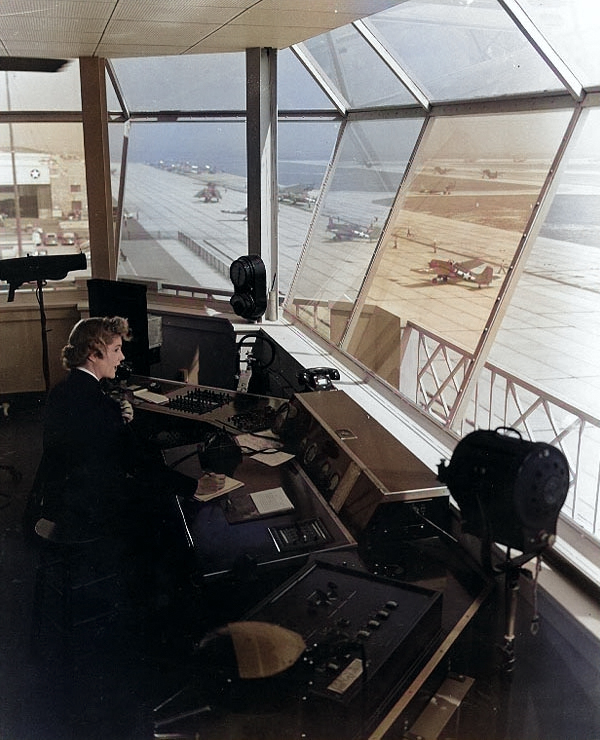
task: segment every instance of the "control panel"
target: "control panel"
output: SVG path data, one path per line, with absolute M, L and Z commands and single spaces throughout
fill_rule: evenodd
M 417 507 L 427 521 L 429 511 L 437 516 L 440 502 L 431 508 L 428 502 L 441 498 L 442 508 L 448 508 L 448 491 L 437 479 L 436 474 L 432 471 L 345 393 L 336 390 L 295 395 L 277 414 L 280 435 L 288 447 L 294 450 L 301 465 L 316 487 L 356 537 L 368 526 L 380 504 L 402 503 Z
M 427 649 L 441 631 L 442 593 L 398 582 L 341 566 L 317 561 L 279 589 L 248 615 L 248 619 L 275 623 L 299 633 L 307 644 L 303 671 L 310 676 L 310 692 L 337 703 L 348 704 L 370 684 L 377 681 L 379 673 L 393 660 L 393 679 L 398 679 L 411 672 L 417 659 L 427 655 Z

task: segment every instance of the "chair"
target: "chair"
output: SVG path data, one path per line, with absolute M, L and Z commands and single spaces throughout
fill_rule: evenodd
M 4 471 L 10 475 L 14 484 L 18 484 L 22 478 L 22 474 L 14 465 L 5 463 L 0 463 L 0 470 Z M 0 414 L 0 418 L 7 417 L 9 404 L 6 401 L 1 404 L 2 408 L 2 413 Z M 10 501 L 10 495 L 0 489 L 0 498 L 8 502 Z
M 41 546 L 40 561 L 36 570 L 33 607 L 32 636 L 34 643 L 40 639 L 43 621 L 48 621 L 65 638 L 71 637 L 76 627 L 110 617 L 118 612 L 110 593 L 101 586 L 117 579 L 117 570 L 105 567 L 103 555 L 105 540 L 102 536 L 70 531 L 45 518 L 40 518 L 35 525 L 35 533 Z

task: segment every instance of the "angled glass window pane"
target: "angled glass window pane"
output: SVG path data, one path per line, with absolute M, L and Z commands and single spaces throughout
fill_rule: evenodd
M 0 258 L 5 259 L 23 257 L 29 254 L 42 255 L 75 254 L 89 251 L 87 211 L 86 174 L 83 150 L 83 135 L 81 123 L 19 123 L 0 125 Z M 90 273 L 79 271 L 68 276 L 70 280 Z
M 307 40 L 304 45 L 321 69 L 338 90 L 351 107 L 367 107 L 400 105 L 414 103 L 414 100 L 400 81 L 351 24 Z
M 377 256 L 377 263 L 369 277 L 364 307 L 347 346 L 350 352 L 398 388 L 400 351 L 397 341 L 400 321 L 403 334 L 410 327 L 441 340 L 464 353 L 472 353 L 476 347 L 545 179 L 570 117 L 569 111 L 432 118 L 397 200 Z M 369 347 L 378 340 L 378 353 L 370 358 Z
M 229 266 L 235 258 L 247 252 L 247 222 L 239 215 L 247 206 L 246 189 L 245 122 L 224 123 L 206 122 L 151 123 L 133 122 L 130 130 L 123 206 L 125 214 L 130 214 L 122 225 L 119 276 L 135 275 L 161 280 L 183 286 L 231 289 Z M 119 162 L 110 162 L 113 173 L 113 192 L 118 192 L 117 174 Z
M 324 176 L 331 158 L 339 128 L 339 122 L 307 121 L 301 122 L 281 121 L 278 129 L 279 229 L 279 288 L 281 293 L 286 294 L 300 258 Z
M 119 114 L 123 113 L 121 105 L 115 92 L 115 90 L 109 75 L 107 73 L 105 76 L 106 89 L 107 105 L 107 110 L 109 114 L 114 113 Z
M 216 54 L 121 59 L 111 60 L 127 105 L 132 112 L 141 111 L 245 110 L 245 55 L 241 53 Z
M 385 39 L 386 45 L 429 98 L 434 101 L 484 97 L 561 89 L 561 84 L 498 3 L 494 0 L 435 0 L 426 3 L 409 0 L 392 9 L 373 16 L 367 21 Z
M 422 124 L 420 119 L 381 119 L 348 123 L 344 129 L 334 168 L 326 183 L 325 195 L 312 225 L 310 239 L 288 298 L 289 309 L 299 318 L 335 344 L 339 343 L 391 206 Z
M 109 123 L 108 127 L 109 145 L 109 153 L 111 165 L 111 182 L 113 206 L 113 213 L 116 218 L 116 210 L 118 202 L 121 177 L 121 169 L 123 154 L 124 143 L 128 146 L 128 138 L 125 142 L 125 134 L 129 127 L 129 123 L 125 124 L 121 123 Z M 118 225 L 115 220 L 115 229 Z
M 600 323 L 600 282 L 598 278 L 598 250 L 600 246 L 600 223 L 598 219 L 600 204 L 600 144 L 597 134 L 600 123 L 600 110 L 594 109 L 589 112 L 568 160 L 549 212 L 532 250 L 491 352 L 490 360 L 512 373 L 596 417 L 600 418 L 600 403 L 598 371 L 600 364 L 600 348 L 594 336 Z
M 278 106 L 280 110 L 326 110 L 334 107 L 330 100 L 307 70 L 290 49 L 285 49 L 278 52 L 277 62 L 278 90 Z
M 598 51 L 598 40 L 600 36 L 600 7 L 597 0 L 563 0 L 559 3 L 548 0 L 522 0 L 521 4 L 527 13 L 582 84 L 586 87 L 600 85 L 600 55 Z
M 0 77 L 0 111 L 81 111 L 81 102 L 79 64 L 77 60 L 71 60 L 60 70 L 54 73 L 38 72 L 1 72 Z

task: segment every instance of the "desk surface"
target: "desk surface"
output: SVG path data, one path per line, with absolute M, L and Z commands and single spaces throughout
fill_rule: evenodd
M 244 484 L 241 488 L 207 502 L 180 500 L 180 507 L 199 567 L 205 579 L 216 578 L 242 567 L 267 568 L 304 560 L 308 555 L 343 548 L 356 543 L 353 538 L 294 459 L 273 468 L 245 455 L 233 470 L 229 469 L 227 473 Z M 250 493 L 281 487 L 293 505 L 293 511 L 260 516 L 252 501 Z M 185 458 L 176 468 L 182 472 L 197 478 L 201 470 L 198 455 L 193 454 L 193 445 L 164 451 L 165 459 L 168 463 Z

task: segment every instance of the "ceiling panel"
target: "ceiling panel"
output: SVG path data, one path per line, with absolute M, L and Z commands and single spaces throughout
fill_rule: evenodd
M 184 1 L 171 3 L 164 0 L 138 0 L 124 4 L 118 4 L 112 16 L 113 20 L 174 21 L 184 23 L 206 23 L 225 24 L 238 15 L 245 5 L 249 4 L 248 0 L 239 3 L 235 6 L 202 5 L 197 2 Z
M 187 47 L 194 44 L 220 26 L 216 25 L 194 23 L 139 21 L 111 21 L 104 36 L 99 49 L 99 53 L 110 44 L 115 45 L 123 43 L 130 43 L 138 45 L 171 45 Z
M 75 58 L 81 56 L 124 57 L 239 51 L 249 47 L 283 48 L 398 4 L 403 0 L 0 0 L 0 56 L 18 56 L 60 58 Z

